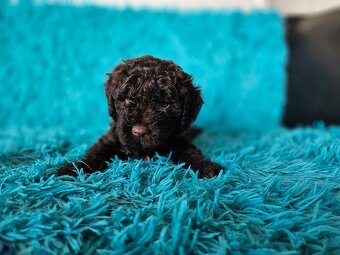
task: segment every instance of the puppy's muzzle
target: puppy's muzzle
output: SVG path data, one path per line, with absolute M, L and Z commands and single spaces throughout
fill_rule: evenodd
M 132 128 L 132 134 L 139 137 L 145 135 L 147 132 L 147 128 L 145 126 L 141 125 L 134 125 Z

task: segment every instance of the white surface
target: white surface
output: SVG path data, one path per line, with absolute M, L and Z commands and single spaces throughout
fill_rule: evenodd
M 329 10 L 335 8 L 340 8 L 340 0 L 268 0 L 268 4 L 269 6 L 279 10 L 284 13 L 289 14 L 304 14 L 315 13 Z

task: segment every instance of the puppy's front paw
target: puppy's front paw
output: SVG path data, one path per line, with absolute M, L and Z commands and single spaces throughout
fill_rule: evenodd
M 57 175 L 59 176 L 66 175 L 73 176 L 77 176 L 77 175 L 74 165 L 70 163 L 67 164 L 59 168 L 58 171 Z
M 219 172 L 223 170 L 223 167 L 220 165 L 214 162 L 208 161 L 203 161 L 205 162 L 200 162 L 200 164 L 198 164 L 197 169 L 199 172 L 199 177 L 201 178 L 205 177 L 210 178 L 217 176 L 219 173 Z

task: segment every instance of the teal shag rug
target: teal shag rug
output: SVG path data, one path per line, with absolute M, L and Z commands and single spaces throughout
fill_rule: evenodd
M 40 141 L 34 141 L 35 145 L 0 154 L 0 240 L 13 244 L 20 254 L 217 254 L 340 254 L 340 127 L 327 129 L 320 127 L 289 131 L 280 129 L 262 134 L 230 135 L 207 131 L 195 141 L 209 158 L 225 166 L 226 170 L 214 179 L 198 179 L 196 174 L 170 162 L 168 158 L 155 158 L 150 161 L 134 160 L 124 161 L 113 159 L 107 171 L 86 176 L 80 172 L 78 178 L 67 177 L 55 178 L 57 167 L 67 161 L 80 159 L 89 144 L 75 145 L 66 143 L 70 137 L 41 132 L 37 136 Z M 14 142 L 18 139 L 15 134 L 1 133 L 2 142 Z
M 0 241 L 13 245 L 18 254 L 272 254 L 340 254 L 340 127 L 325 128 L 321 125 L 304 129 L 288 130 L 279 127 L 284 104 L 285 60 L 284 28 L 282 18 L 274 12 L 254 12 L 246 14 L 236 11 L 213 13 L 208 12 L 180 13 L 166 11 L 128 10 L 50 5 L 34 5 L 26 1 L 14 6 L 1 2 L 0 11 Z M 78 178 L 54 176 L 58 167 L 67 162 L 79 160 L 87 149 L 107 127 L 108 120 L 103 88 L 104 74 L 123 58 L 134 57 L 149 54 L 173 60 L 194 75 L 196 83 L 202 86 L 205 103 L 197 124 L 205 128 L 205 132 L 195 140 L 206 156 L 225 166 L 225 171 L 213 179 L 198 179 L 195 173 L 173 164 L 169 158 L 156 157 L 149 161 L 135 160 L 123 161 L 113 158 L 107 171 L 86 176 L 80 170 Z
M 108 117 L 103 85 L 106 78 L 106 73 L 111 71 L 115 65 L 125 59 L 148 54 L 164 59 L 171 59 L 194 77 L 194 82 L 202 88 L 205 103 L 198 120 L 197 124 L 206 127 L 216 126 L 220 129 L 238 131 L 243 130 L 270 129 L 279 125 L 284 105 L 286 49 L 284 41 L 284 31 L 282 18 L 275 12 L 255 12 L 247 14 L 237 11 L 180 13 L 142 10 L 136 11 L 129 9 L 123 10 L 99 8 L 89 6 L 78 8 L 71 6 L 45 5 L 31 5 L 22 1 L 18 6 L 9 6 L 0 1 L 0 95 L 6 95 L 0 102 L 0 119 L 2 127 L 37 126 L 48 128 L 60 127 L 71 132 L 80 129 L 107 128 Z M 92 119 L 94 123 L 89 123 L 88 119 Z

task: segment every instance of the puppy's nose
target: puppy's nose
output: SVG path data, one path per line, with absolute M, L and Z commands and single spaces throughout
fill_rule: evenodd
M 133 135 L 137 136 L 141 136 L 145 134 L 147 132 L 147 128 L 145 126 L 141 125 L 136 125 L 132 127 L 132 131 Z

